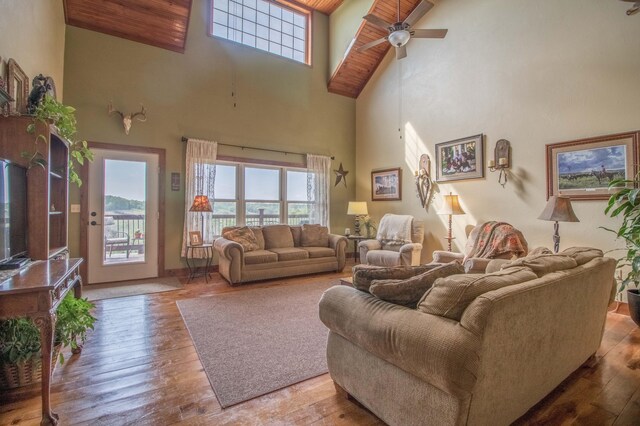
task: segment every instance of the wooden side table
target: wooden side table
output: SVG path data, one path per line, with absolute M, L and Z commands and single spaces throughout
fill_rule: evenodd
M 68 292 L 73 289 L 75 297 L 79 298 L 82 294 L 82 283 L 79 268 L 84 259 L 64 259 L 35 262 L 20 273 L 11 277 L 0 283 L 0 319 L 26 316 L 31 318 L 40 332 L 41 342 L 42 381 L 41 385 L 42 411 L 41 425 L 57 425 L 59 416 L 51 410 L 50 393 L 51 369 L 52 364 L 51 360 L 55 329 L 56 309 Z
M 202 244 L 200 245 L 187 245 L 186 254 L 186 261 L 189 273 L 187 283 L 196 277 L 203 276 L 205 277 L 205 282 L 208 283 L 208 279 L 210 276 L 210 267 L 213 260 L 213 256 L 214 252 L 213 248 L 213 244 Z M 205 265 L 197 265 L 193 256 L 195 250 L 202 250 L 204 254 L 203 260 L 205 261 Z
M 368 237 L 356 235 L 349 235 L 347 236 L 346 236 L 348 240 L 353 241 L 354 245 L 354 250 L 353 254 L 354 256 L 354 260 L 357 264 L 360 260 L 360 258 L 358 246 L 359 242 L 364 240 L 371 239 Z

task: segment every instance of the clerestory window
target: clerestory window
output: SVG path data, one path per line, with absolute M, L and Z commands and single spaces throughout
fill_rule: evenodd
M 310 64 L 310 12 L 301 8 L 279 2 L 264 0 L 212 0 L 213 8 L 213 14 L 210 31 L 211 35 L 233 41 L 306 64 Z

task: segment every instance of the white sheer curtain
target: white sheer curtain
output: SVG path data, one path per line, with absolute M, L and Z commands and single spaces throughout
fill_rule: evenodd
M 208 197 L 213 208 L 215 177 L 215 164 L 217 156 L 217 142 L 193 139 L 187 140 L 186 159 L 185 194 L 185 210 L 182 247 L 181 253 L 182 257 L 186 257 L 186 247 L 189 240 L 188 231 L 203 231 L 202 239 L 206 243 L 211 243 L 213 234 L 211 213 L 189 212 L 190 208 L 196 195 L 204 195 Z M 204 256 L 204 250 L 195 250 L 191 253 L 195 258 Z
M 330 186 L 331 158 L 326 156 L 307 154 L 307 198 L 310 203 L 310 223 L 318 223 L 325 226 L 330 227 Z

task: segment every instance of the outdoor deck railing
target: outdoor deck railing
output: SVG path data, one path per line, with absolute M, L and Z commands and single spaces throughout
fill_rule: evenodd
M 105 232 L 107 237 L 114 237 L 118 234 L 126 233 L 131 240 L 135 237 L 136 231 L 145 232 L 145 215 L 113 214 L 111 215 L 105 215 Z M 262 210 L 257 214 L 250 214 L 246 215 L 246 226 L 260 226 L 280 223 L 280 216 L 276 214 L 265 214 Z M 214 214 L 211 216 L 214 235 L 221 235 L 223 228 L 236 225 L 236 216 L 232 214 Z M 304 223 L 309 223 L 309 214 L 294 214 L 288 216 L 288 225 L 300 225 Z

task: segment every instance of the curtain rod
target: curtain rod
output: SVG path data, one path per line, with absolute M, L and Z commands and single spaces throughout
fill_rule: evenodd
M 245 149 L 258 150 L 272 152 L 288 154 L 297 155 L 306 155 L 306 153 L 302 153 L 287 151 L 271 149 L 254 147 L 248 146 L 238 145 L 223 143 L 218 143 L 218 145 L 240 148 L 244 150 Z M 190 139 L 183 136 L 181 139 L 182 142 L 186 142 Z M 333 160 L 336 158 L 334 156 L 330 156 L 331 160 Z

